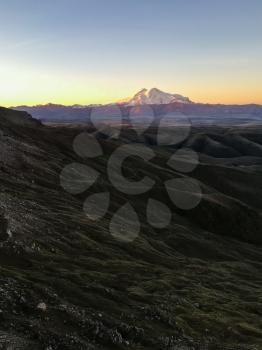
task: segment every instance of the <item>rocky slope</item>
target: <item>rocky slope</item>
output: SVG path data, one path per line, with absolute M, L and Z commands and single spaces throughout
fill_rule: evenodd
M 191 175 L 201 183 L 203 199 L 198 207 L 186 212 L 173 207 L 161 185 L 165 179 L 182 176 L 179 172 L 168 169 L 164 165 L 176 148 L 155 146 L 153 129 L 138 138 L 132 130 L 124 129 L 119 140 L 110 140 L 102 135 L 97 135 L 105 154 L 95 159 L 86 159 L 76 155 L 72 146 L 74 138 L 84 129 L 91 133 L 92 129 L 86 125 L 44 126 L 26 114 L 0 108 L 0 209 L 0 349 L 68 350 L 107 349 L 151 349 L 260 349 L 262 345 L 262 296 L 261 292 L 262 276 L 262 223 L 261 219 L 262 195 L 261 169 L 262 128 L 195 128 L 183 145 L 196 150 L 200 156 L 200 164 Z M 145 164 L 138 159 L 132 159 L 124 165 L 131 176 L 152 175 L 159 185 L 151 195 L 172 207 L 172 223 L 163 230 L 154 229 L 145 222 L 145 195 L 130 200 L 139 214 L 142 225 L 141 233 L 136 240 L 128 244 L 115 240 L 108 232 L 109 221 L 114 211 L 127 199 L 114 189 L 106 177 L 83 194 L 71 195 L 60 186 L 59 174 L 66 165 L 75 162 L 91 166 L 105 176 L 107 159 L 116 147 L 130 141 L 151 145 L 157 155 L 152 163 Z M 110 191 L 112 200 L 108 215 L 99 222 L 92 222 L 83 212 L 83 203 L 86 196 L 102 190 Z

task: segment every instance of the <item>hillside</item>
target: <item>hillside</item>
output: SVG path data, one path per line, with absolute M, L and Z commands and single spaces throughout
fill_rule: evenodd
M 91 125 L 43 125 L 26 113 L 0 108 L 0 224 L 0 321 L 0 349 L 86 350 L 107 349 L 154 350 L 183 349 L 258 349 L 262 347 L 262 297 L 261 293 L 262 275 L 262 181 L 262 127 L 193 127 L 189 136 L 182 145 L 198 152 L 200 163 L 190 176 L 199 181 L 204 196 L 196 208 L 186 211 L 176 208 L 171 202 L 163 187 L 164 181 L 185 176 L 181 172 L 166 168 L 166 163 L 175 150 L 175 146 L 156 146 L 154 128 L 138 137 L 130 128 L 124 129 L 116 141 L 97 133 L 104 154 L 92 159 L 82 158 L 73 151 L 73 140 L 83 131 L 94 132 Z M 134 241 L 127 243 L 115 239 L 108 230 L 110 220 L 114 212 L 126 202 L 126 196 L 115 189 L 106 177 L 106 164 L 110 155 L 117 147 L 134 141 L 152 147 L 156 155 L 152 162 L 146 163 L 135 157 L 126 161 L 124 170 L 130 178 L 153 177 L 157 185 L 149 195 L 172 208 L 172 222 L 162 230 L 149 226 L 145 219 L 147 195 L 135 196 L 129 200 L 137 212 L 141 223 L 141 233 Z M 91 167 L 103 175 L 103 181 L 99 181 L 82 194 L 72 195 L 60 186 L 60 172 L 73 161 Z M 86 196 L 102 191 L 109 191 L 111 196 L 109 211 L 104 218 L 96 223 L 87 217 L 82 209 Z M 187 105 L 178 108 L 191 108 Z

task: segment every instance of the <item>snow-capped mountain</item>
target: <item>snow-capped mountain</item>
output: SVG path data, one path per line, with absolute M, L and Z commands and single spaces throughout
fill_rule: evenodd
M 187 97 L 177 94 L 167 93 L 155 88 L 149 90 L 143 89 L 137 93 L 132 97 L 119 101 L 104 105 L 99 104 L 85 105 L 76 104 L 72 105 L 65 105 L 49 103 L 44 105 L 28 106 L 20 106 L 12 107 L 13 109 L 27 112 L 35 118 L 45 122 L 55 122 L 53 123 L 66 122 L 71 123 L 78 122 L 80 123 L 90 121 L 90 116 L 95 108 L 104 106 L 104 115 L 108 107 L 117 107 L 126 116 L 133 112 L 131 106 L 141 106 L 141 108 L 135 108 L 135 115 L 141 119 L 143 112 L 148 116 L 148 105 L 152 105 L 150 109 L 153 111 L 155 116 L 159 116 L 171 113 L 182 113 L 183 115 L 190 116 L 191 119 L 202 123 L 228 123 L 228 124 L 252 122 L 262 121 L 262 105 L 248 104 L 250 105 L 231 105 L 194 103 Z M 109 112 L 108 119 L 111 118 Z
M 137 93 L 131 98 L 129 98 L 119 101 L 119 103 L 124 104 L 130 106 L 140 105 L 151 104 L 167 104 L 176 102 L 183 103 L 192 103 L 189 98 L 178 94 L 173 94 L 164 92 L 156 88 L 153 88 L 149 90 L 144 88 Z

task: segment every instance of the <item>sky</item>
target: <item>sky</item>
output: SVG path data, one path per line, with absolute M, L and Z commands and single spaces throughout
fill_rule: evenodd
M 162 90 L 187 96 L 195 102 L 214 103 L 262 103 L 262 0 L 256 0 L 21 0 L 0 0 L 0 106 L 30 105 L 48 103 L 75 104 L 104 103 L 111 102 L 133 95 L 140 89 L 156 87 Z

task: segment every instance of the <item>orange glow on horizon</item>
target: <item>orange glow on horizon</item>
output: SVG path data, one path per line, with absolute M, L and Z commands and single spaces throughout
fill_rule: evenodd
M 82 105 L 99 104 L 104 104 L 117 102 L 122 100 L 126 98 L 127 96 L 131 98 L 132 95 L 128 94 L 125 96 L 118 94 L 111 94 L 107 97 L 105 93 L 97 96 L 92 95 L 90 98 L 86 97 L 89 93 L 79 92 L 79 94 L 74 94 L 74 96 L 66 97 L 50 97 L 20 98 L 0 98 L 0 106 L 9 108 L 22 105 L 31 106 L 40 105 L 44 105 L 50 103 L 55 104 L 68 105 L 68 106 L 76 104 Z M 240 105 L 249 104 L 262 104 L 262 93 L 259 91 L 252 94 L 248 95 L 244 92 L 239 93 L 239 92 L 230 90 L 221 94 L 211 93 L 207 94 L 199 92 L 198 94 L 194 94 L 177 92 L 183 95 L 188 96 L 192 101 L 196 103 L 211 104 L 227 104 L 231 105 L 236 104 Z M 139 90 L 138 88 L 133 95 Z
M 98 76 L 71 75 L 68 73 L 46 72 L 24 66 L 14 65 L 7 62 L 0 62 L 0 105 L 6 107 L 22 105 L 34 105 L 51 103 L 67 105 L 80 104 L 84 105 L 113 103 L 134 95 L 143 87 L 151 88 L 156 87 L 165 92 L 176 93 L 189 97 L 193 102 L 219 104 L 262 104 L 262 86 L 257 83 L 260 74 L 248 74 L 242 77 L 236 76 L 229 77 L 221 76 L 209 78 L 209 76 L 192 80 L 187 76 L 177 81 L 175 86 L 170 77 L 164 86 L 161 80 L 152 80 L 150 76 L 145 79 L 128 78 L 128 84 L 122 80 L 115 76 L 106 76 L 102 75 Z

